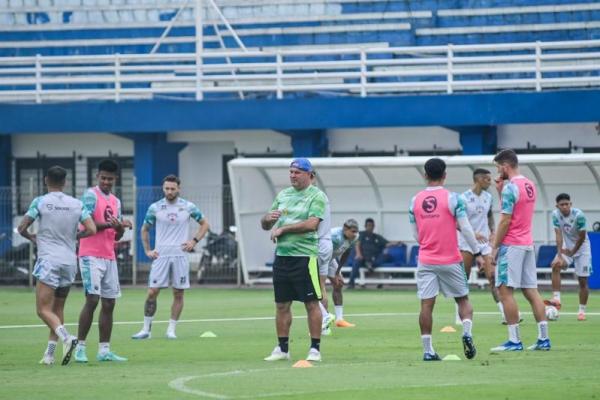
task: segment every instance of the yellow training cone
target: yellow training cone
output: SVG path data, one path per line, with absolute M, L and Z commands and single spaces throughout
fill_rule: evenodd
M 456 329 L 454 327 L 450 326 L 444 326 L 440 331 L 440 332 L 445 333 L 452 333 L 456 332 Z

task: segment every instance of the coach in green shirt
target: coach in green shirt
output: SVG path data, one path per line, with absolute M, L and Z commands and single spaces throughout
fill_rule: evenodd
M 323 192 L 310 183 L 315 171 L 307 158 L 297 158 L 290 163 L 289 172 L 291 186 L 281 191 L 276 197 L 269 212 L 261 220 L 261 225 L 264 230 L 271 230 L 271 239 L 277 243 L 275 261 L 273 267 L 273 282 L 276 306 L 276 326 L 279 343 L 265 361 L 290 360 L 290 355 L 288 346 L 290 329 L 292 321 L 291 305 L 294 300 L 304 302 L 308 316 L 308 322 L 311 339 L 311 346 L 307 357 L 308 361 L 321 361 L 320 343 L 322 315 L 318 305 L 321 295 L 317 262 L 318 248 L 317 228 L 324 215 L 326 199 Z

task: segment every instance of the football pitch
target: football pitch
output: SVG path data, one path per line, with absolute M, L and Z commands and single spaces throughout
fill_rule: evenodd
M 322 339 L 323 361 L 310 368 L 292 368 L 292 363 L 305 357 L 310 345 L 303 305 L 295 304 L 290 346 L 292 361 L 268 363 L 262 360 L 277 345 L 273 319 L 274 309 L 271 289 L 217 289 L 195 288 L 187 291 L 182 319 L 177 328 L 178 340 L 166 340 L 165 335 L 172 294 L 164 290 L 159 298 L 152 339 L 138 342 L 129 338 L 141 328 L 145 289 L 125 289 L 117 303 L 111 350 L 130 359 L 124 363 L 100 363 L 95 360 L 98 339 L 97 326 L 93 326 L 88 342 L 89 363 L 47 366 L 38 365 L 46 345 L 47 332 L 35 314 L 34 295 L 29 289 L 4 289 L 0 290 L 0 398 L 5 399 L 279 399 L 544 399 L 594 399 L 600 395 L 600 294 L 591 292 L 587 322 L 576 321 L 577 293 L 563 293 L 563 309 L 558 321 L 550 323 L 551 351 L 490 354 L 489 349 L 505 341 L 508 333 L 488 292 L 474 290 L 471 295 L 475 311 L 473 332 L 478 354 L 474 360 L 465 360 L 460 339 L 461 327 L 454 333 L 440 333 L 440 328 L 454 323 L 454 306 L 450 300 L 439 298 L 434 315 L 434 347 L 441 356 L 456 354 L 462 360 L 427 363 L 421 361 L 422 351 L 418 326 L 418 302 L 414 290 L 358 290 L 345 292 L 345 319 L 357 324 L 355 328 L 334 328 L 332 335 Z M 78 314 L 83 303 L 82 290 L 73 290 L 67 303 L 65 316 L 69 331 L 75 333 Z M 535 323 L 520 294 L 519 300 L 524 319 L 521 329 L 524 345 L 532 344 L 538 335 Z M 217 338 L 201 338 L 201 333 L 212 331 Z

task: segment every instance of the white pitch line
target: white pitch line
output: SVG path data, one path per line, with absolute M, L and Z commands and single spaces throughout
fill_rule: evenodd
M 219 372 L 193 376 L 188 376 L 177 378 L 168 383 L 169 387 L 177 391 L 202 397 L 224 400 L 233 400 L 237 399 L 241 400 L 261 398 L 267 398 L 288 396 L 311 395 L 338 392 L 343 389 L 320 389 L 317 391 L 278 392 L 247 395 L 238 395 L 234 396 L 202 391 L 203 390 L 189 388 L 186 384 L 190 381 L 198 379 L 248 374 L 266 372 L 271 373 L 275 371 L 289 370 L 289 366 L 284 368 L 268 368 L 241 370 L 236 370 L 225 372 Z M 437 387 L 476 386 L 480 386 L 482 382 L 463 383 L 465 382 L 459 382 L 455 383 L 417 384 L 404 384 L 390 385 L 378 388 L 391 390 L 399 388 L 408 389 Z M 395 362 L 386 361 L 382 362 L 350 363 L 342 363 L 319 365 L 319 369 L 328 368 L 336 368 L 354 366 L 358 366 L 362 367 L 370 365 L 379 365 L 394 364 Z
M 179 320 L 178 323 L 190 323 L 213 322 L 238 322 L 253 321 L 274 320 L 274 317 L 232 317 L 230 318 L 217 318 L 195 319 Z M 345 314 L 346 316 L 353 317 L 384 317 L 407 316 L 418 316 L 419 312 L 402 312 L 400 313 L 367 313 Z M 26 325 L 0 325 L 0 329 L 12 329 L 35 328 L 47 328 L 46 324 L 28 324 Z M 139 324 L 143 321 L 139 320 L 137 321 L 117 321 L 113 322 L 113 325 L 132 325 Z M 476 312 L 473 314 L 482 316 L 499 315 L 498 311 L 493 312 Z M 561 312 L 560 315 L 576 316 L 578 313 L 574 312 Z M 600 313 L 596 312 L 587 312 L 585 316 L 600 316 Z M 160 320 L 158 321 L 153 321 L 153 324 L 169 323 L 169 320 Z M 77 326 L 79 323 L 65 323 L 64 326 Z M 306 319 L 306 316 L 296 316 L 295 319 Z M 523 312 L 522 315 L 531 315 L 531 312 Z M 97 325 L 97 321 L 92 324 Z

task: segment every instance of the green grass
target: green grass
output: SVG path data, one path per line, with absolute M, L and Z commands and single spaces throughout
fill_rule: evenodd
M 154 323 L 153 338 L 147 341 L 132 341 L 129 337 L 140 329 L 145 289 L 127 289 L 117 304 L 115 321 L 135 323 L 115 324 L 111 349 L 130 360 L 126 363 L 99 363 L 95 361 L 98 337 L 95 325 L 88 339 L 88 356 L 92 361 L 86 365 L 72 364 L 66 367 L 37 365 L 46 345 L 47 330 L 43 328 L 0 328 L 0 399 L 99 399 L 200 399 L 203 393 L 214 394 L 213 398 L 356 399 L 592 399 L 600 396 L 600 315 L 589 315 L 586 322 L 578 322 L 575 315 L 565 314 L 577 310 L 576 293 L 563 294 L 563 312 L 559 321 L 549 324 L 553 347 L 551 352 L 531 352 L 491 355 L 488 349 L 506 340 L 506 328 L 500 325 L 496 307 L 487 292 L 474 291 L 471 297 L 475 308 L 474 337 L 479 352 L 476 359 L 437 363 L 423 363 L 417 319 L 418 303 L 414 291 L 346 291 L 346 318 L 358 325 L 354 329 L 335 329 L 332 336 L 324 338 L 322 344 L 323 362 L 313 368 L 297 369 L 287 362 L 267 363 L 262 360 L 276 344 L 273 320 L 241 320 L 181 322 L 177 329 L 179 340 L 169 341 L 164 338 L 166 323 Z M 230 290 L 201 288 L 187 291 L 183 320 L 271 317 L 273 313 L 272 292 L 268 290 Z M 35 313 L 33 293 L 24 289 L 2 289 L 0 293 L 0 326 L 41 324 Z M 457 354 L 463 359 L 460 332 L 448 334 L 438 332 L 442 327 L 453 323 L 455 306 L 448 300 L 440 298 L 434 316 L 434 346 L 440 355 Z M 309 342 L 302 304 L 295 304 L 290 348 L 294 362 L 306 356 Z M 82 292 L 74 289 L 67 303 L 66 320 L 75 323 L 83 300 Z M 526 313 L 521 330 L 525 345 L 535 342 L 537 331 L 530 313 Z M 156 320 L 168 320 L 171 293 L 164 291 L 159 300 Z M 600 297 L 592 293 L 588 311 L 592 313 L 600 308 Z M 200 333 L 210 330 L 216 332 L 218 339 L 200 339 Z M 180 382 L 191 393 L 184 393 L 169 386 L 172 381 Z M 349 314 L 397 313 L 393 315 L 351 315 Z M 527 310 L 519 294 L 522 310 Z M 77 327 L 70 325 L 69 330 L 74 333 Z

